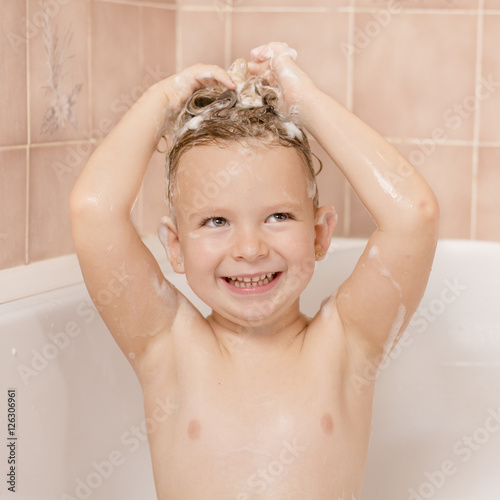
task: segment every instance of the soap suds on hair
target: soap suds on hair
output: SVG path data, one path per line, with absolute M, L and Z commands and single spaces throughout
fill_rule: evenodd
M 273 61 L 275 57 L 275 53 L 274 49 L 268 46 L 262 45 L 257 47 L 251 51 L 251 56 L 257 59 L 264 60 L 268 59 L 270 62 L 271 69 L 273 69 Z M 277 58 L 287 55 L 291 57 L 295 61 L 297 57 L 297 51 L 289 46 L 284 42 L 280 43 L 285 46 L 285 50 L 278 55 Z
M 292 121 L 288 121 L 283 124 L 286 130 L 289 137 L 293 139 L 295 138 L 302 139 L 303 136 L 301 131 L 300 130 Z

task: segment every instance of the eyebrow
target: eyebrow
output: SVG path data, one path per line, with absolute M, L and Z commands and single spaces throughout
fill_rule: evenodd
M 202 218 L 206 216 L 215 216 L 228 211 L 228 208 L 220 205 L 208 205 L 200 209 L 195 209 L 195 211 L 187 210 L 187 216 L 188 220 L 192 220 L 194 218 Z M 270 214 L 284 212 L 303 212 L 303 205 L 298 203 L 282 202 L 284 203 L 273 203 L 272 205 L 264 206 L 262 209 L 263 212 Z

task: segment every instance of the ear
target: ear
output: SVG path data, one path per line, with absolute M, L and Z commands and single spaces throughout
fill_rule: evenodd
M 333 206 L 323 206 L 317 209 L 315 220 L 315 250 L 316 260 L 322 260 L 325 256 L 330 245 L 333 232 L 337 222 L 337 214 Z
M 165 216 L 161 219 L 158 231 L 158 235 L 161 242 L 164 247 L 173 270 L 178 273 L 184 273 L 184 259 L 180 244 L 177 226 L 174 219 L 170 216 Z

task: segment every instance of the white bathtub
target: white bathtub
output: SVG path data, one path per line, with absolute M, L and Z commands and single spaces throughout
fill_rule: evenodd
M 150 459 L 142 424 L 143 418 L 141 390 L 129 364 L 111 338 L 88 298 L 74 255 L 0 273 L 0 433 L 2 437 L 0 498 L 51 500 L 154 500 L 155 496 Z M 379 376 L 363 500 L 499 500 L 500 489 L 500 244 L 441 240 L 426 295 L 403 340 Z M 327 259 L 318 264 L 318 271 L 302 300 L 303 312 L 313 315 L 320 301 L 348 276 L 364 247 L 365 241 L 336 239 Z M 14 436 L 8 436 L 8 389 L 15 389 L 15 423 Z M 7 490 L 8 458 L 15 459 L 15 496 Z M 189 297 L 193 296 L 177 274 L 170 279 Z M 162 251 L 152 244 L 154 250 L 162 259 Z

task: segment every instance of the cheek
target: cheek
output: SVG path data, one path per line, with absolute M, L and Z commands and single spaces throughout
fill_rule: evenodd
M 215 242 L 209 238 L 204 238 L 197 235 L 194 237 L 188 235 L 182 246 L 186 262 L 186 266 L 192 269 L 210 269 L 217 265 L 220 260 L 222 253 L 222 245 Z
M 299 259 L 311 253 L 314 254 L 314 246 L 315 238 L 314 227 L 311 228 L 308 224 L 292 232 L 285 234 L 280 244 L 284 248 L 289 248 L 289 253 Z

